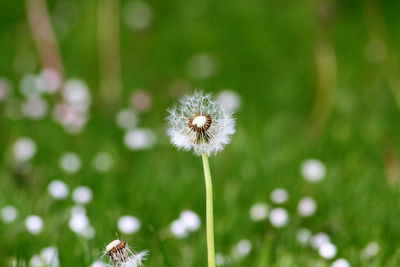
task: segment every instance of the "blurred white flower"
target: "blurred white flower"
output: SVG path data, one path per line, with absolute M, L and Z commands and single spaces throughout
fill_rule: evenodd
M 311 231 L 309 229 L 301 228 L 297 231 L 297 232 L 296 236 L 297 240 L 300 244 L 305 245 L 309 243 L 310 241 L 311 235 Z
M 69 188 L 68 187 L 63 181 L 59 180 L 54 180 L 50 182 L 48 186 L 48 190 L 51 196 L 55 198 L 56 199 L 64 199 L 68 196 L 69 192 Z
M 18 161 L 27 161 L 31 159 L 36 153 L 36 146 L 35 142 L 31 139 L 26 137 L 22 137 L 17 140 L 14 144 L 13 149 L 14 158 Z
M 302 175 L 307 181 L 312 182 L 317 182 L 323 179 L 325 175 L 326 171 L 325 165 L 320 161 L 316 159 L 309 159 L 304 161 L 301 165 L 301 171 Z
M 43 221 L 41 217 L 37 215 L 29 215 L 25 220 L 25 226 L 28 232 L 34 235 L 35 235 L 39 234 L 42 230 L 43 226 Z
M 32 267 L 43 267 L 44 265 L 44 263 L 39 255 L 33 255 L 30 260 L 29 262 L 29 266 Z
M 59 163 L 62 170 L 68 173 L 72 173 L 71 174 L 75 173 L 80 170 L 81 165 L 81 161 L 79 157 L 76 153 L 70 152 L 65 152 L 61 157 Z
M 223 150 L 224 146 L 230 143 L 231 135 L 235 132 L 234 128 L 235 122 L 230 113 L 226 113 L 218 103 L 214 101 L 211 95 L 200 92 L 195 92 L 194 94 L 186 96 L 180 99 L 180 105 L 174 107 L 169 110 L 168 123 L 169 127 L 167 133 L 171 140 L 171 143 L 177 147 L 184 150 L 193 150 L 196 155 L 205 154 L 209 156 Z
M 43 92 L 41 89 L 43 84 L 41 79 L 40 77 L 33 74 L 26 74 L 21 78 L 20 85 L 20 90 L 21 92 L 24 96 L 30 98 L 28 97 L 38 96 Z
M 119 218 L 118 223 L 118 228 L 122 233 L 127 234 L 132 234 L 137 232 L 140 230 L 140 226 L 141 226 L 140 222 L 136 217 L 127 215 Z
M 286 189 L 281 188 L 277 188 L 271 192 L 271 201 L 276 204 L 282 204 L 286 202 L 288 200 L 289 196 L 289 195 Z
M 361 252 L 361 259 L 366 260 L 371 258 L 375 256 L 379 253 L 380 249 L 380 247 L 378 243 L 376 242 L 371 242 L 366 245 L 366 246 Z
M 136 109 L 140 111 L 146 111 L 150 109 L 152 100 L 150 95 L 147 90 L 141 89 L 136 89 L 132 92 L 130 102 L 131 100 L 131 105 Z
M 41 77 L 44 83 L 44 89 L 49 93 L 54 93 L 60 88 L 61 84 L 61 76 L 56 70 L 50 69 L 44 69 L 41 74 Z
M 124 267 L 139 267 L 143 266 L 142 261 L 147 257 L 147 251 L 143 251 L 137 254 L 133 253 L 133 252 L 130 248 L 127 243 L 117 239 L 109 243 L 106 247 L 106 252 L 113 264 L 113 266 Z
M 26 116 L 33 119 L 39 119 L 45 116 L 47 112 L 48 108 L 48 104 L 46 100 L 43 98 L 37 96 L 31 97 L 30 97 L 22 103 L 22 113 Z
M 188 236 L 188 232 L 184 223 L 179 219 L 177 219 L 172 222 L 170 226 L 170 230 L 173 235 L 178 238 L 184 238 Z
M 44 264 L 44 266 L 49 267 L 59 267 L 60 265 L 58 254 L 58 250 L 57 248 L 52 246 L 53 247 L 47 247 L 41 250 L 40 256 Z
M 269 207 L 267 203 L 263 203 L 259 202 L 261 203 L 255 203 L 250 209 L 250 218 L 254 221 L 261 221 L 268 218 Z
M 319 249 L 323 244 L 330 243 L 330 238 L 327 234 L 323 233 L 318 233 L 314 235 L 311 238 L 310 242 L 311 246 L 315 249 Z
M 189 210 L 186 210 L 182 212 L 180 216 L 180 219 L 185 227 L 188 231 L 196 231 L 200 228 L 201 224 L 201 221 L 199 216 L 194 212 Z
M 69 228 L 74 232 L 81 235 L 85 232 L 90 225 L 89 220 L 86 214 L 76 213 L 74 215 L 73 213 L 69 221 Z
M 124 139 L 125 145 L 126 145 L 128 149 L 135 150 L 143 150 L 148 149 L 154 146 L 156 139 L 155 135 L 152 130 L 146 129 L 133 129 L 125 133 Z
M 242 258 L 246 256 L 251 252 L 252 246 L 251 242 L 250 241 L 246 239 L 243 239 L 239 241 L 234 248 L 232 253 L 234 258 Z
M 349 267 L 351 266 L 349 262 L 345 259 L 342 258 L 338 259 L 332 263 L 331 267 Z
M 217 266 L 221 266 L 225 265 L 227 261 L 225 256 L 220 253 L 217 252 L 216 255 L 216 264 Z
M 75 109 L 81 111 L 85 111 L 88 109 L 91 102 L 91 98 L 88 87 L 87 87 L 86 83 L 81 80 L 75 79 L 71 79 L 67 81 L 66 82 L 62 92 L 63 94 L 64 102 Z
M 93 168 L 99 172 L 106 172 L 110 170 L 112 168 L 113 164 L 113 160 L 112 156 L 108 153 L 104 152 L 99 152 L 101 153 L 96 154 L 94 158 L 93 159 L 92 164 Z
M 241 104 L 241 100 L 239 95 L 235 92 L 232 90 L 224 90 L 220 92 L 219 92 L 217 96 L 217 102 L 222 106 L 225 111 L 230 112 L 236 112 L 239 108 Z
M 325 258 L 326 259 L 332 259 L 336 256 L 337 250 L 336 246 L 329 242 L 323 244 L 319 247 L 318 251 L 321 257 Z
M 1 218 L 4 223 L 10 223 L 15 221 L 18 215 L 18 211 L 17 210 L 14 206 L 8 205 L 9 206 L 4 206 L 1 210 Z
M 70 213 L 71 211 L 71 216 L 75 214 L 81 214 L 85 215 L 86 214 L 86 210 L 85 207 L 79 204 L 76 205 L 72 207 Z
M 8 97 L 11 86 L 8 80 L 4 79 L 5 78 L 0 78 L 0 102 L 4 100 Z
M 189 59 L 187 69 L 188 67 L 188 73 L 191 78 L 198 79 L 205 79 L 210 77 L 214 75 L 217 69 L 217 63 L 215 58 L 213 55 L 206 53 L 200 53 L 194 55 Z
M 312 216 L 315 212 L 317 208 L 317 206 L 316 202 L 313 198 L 309 197 L 304 197 L 299 201 L 297 209 L 300 216 L 304 217 L 308 217 Z
M 138 116 L 134 110 L 130 109 L 121 109 L 117 114 L 116 121 L 118 126 L 123 129 L 131 129 L 137 126 L 139 120 Z
M 75 203 L 80 204 L 84 204 L 82 205 L 89 203 L 92 199 L 93 194 L 91 189 L 89 187 L 85 186 L 80 186 L 76 188 L 75 188 L 72 193 L 72 198 Z
M 279 228 L 283 227 L 287 225 L 289 219 L 289 215 L 287 211 L 283 208 L 276 208 L 272 209 L 269 216 L 270 222 L 273 226 Z
M 150 26 L 152 19 L 153 16 L 151 8 L 147 2 L 142 1 L 138 0 L 140 1 L 130 1 L 124 5 L 123 10 L 123 18 L 126 25 L 130 28 L 135 31 L 140 31 L 144 30 Z

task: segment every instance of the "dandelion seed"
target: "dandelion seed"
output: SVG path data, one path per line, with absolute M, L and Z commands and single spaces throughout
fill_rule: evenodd
M 269 207 L 267 203 L 257 203 L 253 205 L 250 210 L 250 218 L 254 221 L 260 221 L 264 220 L 268 217 Z
M 147 251 L 143 251 L 137 254 L 134 253 L 128 245 L 127 243 L 118 239 L 109 243 L 106 247 L 106 252 L 112 262 L 113 266 L 118 267 L 136 267 L 143 266 L 142 261 L 147 257 Z
M 331 267 L 349 267 L 351 266 L 349 262 L 345 259 L 342 258 L 338 259 L 332 263 Z
M 18 212 L 16 208 L 12 206 L 8 205 L 8 206 L 3 207 L 1 211 L 1 218 L 4 223 L 10 223 L 15 221 L 18 215 Z
M 55 198 L 56 199 L 64 199 L 68 196 L 69 192 L 68 186 L 62 181 L 60 180 L 53 180 L 48 186 L 48 190 L 51 196 Z
M 281 208 L 273 208 L 275 209 L 271 210 L 269 218 L 271 223 L 274 227 L 280 228 L 286 226 L 288 222 L 289 218 L 289 214 L 288 213 L 285 209 Z
M 315 212 L 317 208 L 317 205 L 314 199 L 310 197 L 305 197 L 300 200 L 298 204 L 298 213 L 303 217 L 308 217 L 312 216 Z
M 230 143 L 231 135 L 235 132 L 234 127 L 235 122 L 230 113 L 225 112 L 219 104 L 212 99 L 211 95 L 200 92 L 195 92 L 194 94 L 181 98 L 179 107 L 170 108 L 168 119 L 169 128 L 167 132 L 171 140 L 171 143 L 177 147 L 184 150 L 193 150 L 196 155 L 205 154 L 209 156 L 223 150 L 224 146 Z
M 43 221 L 41 217 L 36 215 L 31 215 L 27 217 L 25 221 L 25 226 L 28 232 L 29 232 L 34 235 L 35 235 L 39 234 L 42 230 L 43 226 Z

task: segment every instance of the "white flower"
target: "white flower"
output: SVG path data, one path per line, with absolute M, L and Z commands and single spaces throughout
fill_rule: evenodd
M 127 243 L 118 239 L 109 243 L 106 247 L 106 253 L 109 257 L 114 266 L 121 267 L 138 267 L 143 266 L 142 262 L 146 257 L 148 253 L 147 251 L 143 251 L 137 254 L 134 253 L 130 248 Z
M 43 222 L 42 218 L 36 215 L 31 215 L 27 217 L 25 221 L 25 226 L 28 231 L 29 232 L 34 235 L 35 235 L 39 234 L 42 230 L 43 226 Z
M 205 154 L 209 156 L 223 150 L 224 146 L 230 143 L 231 136 L 235 131 L 234 127 L 235 122 L 231 114 L 223 110 L 222 106 L 215 101 L 210 94 L 205 94 L 202 92 L 196 92 L 191 95 L 187 95 L 179 101 L 179 105 L 174 107 L 169 110 L 168 123 L 169 127 L 167 133 L 171 140 L 171 143 L 177 147 L 184 150 L 193 150 L 196 155 Z
M 120 217 L 118 221 L 118 228 L 122 233 L 127 234 L 132 234 L 138 232 L 140 229 L 141 224 L 139 220 L 139 219 L 135 218 L 137 217 L 126 215 L 121 217 Z

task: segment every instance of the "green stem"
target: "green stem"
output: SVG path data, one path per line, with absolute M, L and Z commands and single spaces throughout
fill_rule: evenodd
M 205 178 L 206 194 L 206 223 L 207 241 L 208 263 L 208 267 L 216 267 L 215 258 L 214 234 L 214 230 L 213 207 L 213 199 L 212 182 L 209 165 L 208 157 L 206 154 L 202 154 L 202 158 Z

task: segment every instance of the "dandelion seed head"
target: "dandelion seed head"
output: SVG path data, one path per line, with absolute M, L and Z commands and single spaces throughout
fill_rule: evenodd
M 327 234 L 323 233 L 318 233 L 311 237 L 310 242 L 311 246 L 315 249 L 318 249 L 323 245 L 327 243 L 330 243 L 330 238 Z
M 321 257 L 325 258 L 326 259 L 332 259 L 336 256 L 337 250 L 336 246 L 329 242 L 325 243 L 319 247 L 318 251 Z
M 310 230 L 305 228 L 302 228 L 297 231 L 296 236 L 298 242 L 303 245 L 307 245 L 309 243 L 311 236 L 311 232 Z
M 124 142 L 127 148 L 131 150 L 144 150 L 152 148 L 155 145 L 156 141 L 156 137 L 153 131 L 149 129 L 143 129 L 145 128 L 139 129 L 138 128 L 127 131 L 124 137 Z
M 109 266 L 105 263 L 101 261 L 97 261 L 93 262 L 90 266 L 91 267 L 105 267 Z
M 246 239 L 241 239 L 236 245 L 233 250 L 233 256 L 238 258 L 242 258 L 246 256 L 250 253 L 252 249 L 252 245 L 250 241 Z
M 134 253 L 130 248 L 127 243 L 117 239 L 109 243 L 106 247 L 106 253 L 110 258 L 114 266 L 123 267 L 136 267 L 143 266 L 142 261 L 147 257 L 147 251 L 143 251 L 137 254 Z
M 45 116 L 48 109 L 48 104 L 45 99 L 37 96 L 33 97 L 29 97 L 22 105 L 22 111 L 24 115 L 32 119 L 40 119 Z
M 369 259 L 375 256 L 379 253 L 380 249 L 380 247 L 378 243 L 374 242 L 371 242 L 366 245 L 366 247 L 362 250 L 361 255 L 361 259 L 365 259 L 363 260 Z
M 118 228 L 122 233 L 127 234 L 132 234 L 137 232 L 140 230 L 140 226 L 141 226 L 140 222 L 136 217 L 132 216 L 125 215 L 125 216 L 120 217 L 118 221 Z
M 22 137 L 17 140 L 14 144 L 13 150 L 14 158 L 18 161 L 27 161 L 31 159 L 36 153 L 36 146 L 35 142 L 31 139 L 26 137 Z
M 301 165 L 301 172 L 304 179 L 310 182 L 317 182 L 323 179 L 325 175 L 326 171 L 325 166 L 322 162 L 316 159 L 309 159 L 304 161 Z
M 18 215 L 18 213 L 17 209 L 13 206 L 8 205 L 8 206 L 3 207 L 1 210 L 1 218 L 4 223 L 10 223 L 15 221 Z
M 349 262 L 345 259 L 342 258 L 338 259 L 332 263 L 331 267 L 349 267 L 351 266 Z
M 230 143 L 231 135 L 235 132 L 234 128 L 235 122 L 231 114 L 223 110 L 222 106 L 215 101 L 210 94 L 205 94 L 199 91 L 181 98 L 178 105 L 169 110 L 168 123 L 168 128 L 167 133 L 170 138 L 171 143 L 180 149 L 187 150 L 193 150 L 196 155 L 206 154 L 207 155 L 213 155 L 223 150 L 224 146 Z
M 27 217 L 25 221 L 25 226 L 28 232 L 34 235 L 35 235 L 39 234 L 42 230 L 43 226 L 43 221 L 41 217 L 37 215 L 31 215 Z
M 40 256 L 42 260 L 42 261 L 46 267 L 59 267 L 60 265 L 58 254 L 58 250 L 57 247 L 51 246 L 50 247 L 46 247 L 41 250 Z
M 289 219 L 289 215 L 287 211 L 285 209 L 281 208 L 273 208 L 275 209 L 271 210 L 269 218 L 271 223 L 274 227 L 279 228 L 283 227 L 287 225 Z
M 273 202 L 277 204 L 281 204 L 285 203 L 288 199 L 289 198 L 289 194 L 288 194 L 287 190 L 286 190 L 282 188 L 277 188 L 271 192 L 271 198 L 272 202 Z
M 261 221 L 267 218 L 268 217 L 269 207 L 267 203 L 256 203 L 251 207 L 250 212 L 250 218 L 254 221 Z
M 68 173 L 72 173 L 71 174 L 75 173 L 80 170 L 81 165 L 81 161 L 79 157 L 76 153 L 71 152 L 67 152 L 62 155 L 60 159 L 59 164 L 62 170 Z
M 317 206 L 316 202 L 313 198 L 309 197 L 304 197 L 299 201 L 297 209 L 298 209 L 298 213 L 303 217 L 308 217 L 312 216 L 315 212 L 317 208 Z
M 200 228 L 201 224 L 201 222 L 200 218 L 195 212 L 188 210 L 184 211 L 183 211 L 180 216 L 180 219 L 183 224 L 188 231 L 196 231 Z
M 88 204 L 92 199 L 93 195 L 92 191 L 89 187 L 85 186 L 80 186 L 76 188 L 75 188 L 73 192 L 72 193 L 72 197 L 75 203 L 80 204 Z
M 68 196 L 69 192 L 69 188 L 68 187 L 63 181 L 59 180 L 53 180 L 48 186 L 48 190 L 51 196 L 56 199 L 64 199 Z

